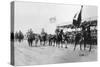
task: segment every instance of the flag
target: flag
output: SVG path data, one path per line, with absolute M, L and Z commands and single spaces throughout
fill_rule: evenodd
M 77 27 L 79 27 L 81 22 L 81 20 L 82 10 L 83 6 L 81 6 L 81 9 L 79 13 L 80 14 L 76 13 L 73 19 L 73 25 Z M 75 20 L 75 18 L 76 18 L 76 19 Z

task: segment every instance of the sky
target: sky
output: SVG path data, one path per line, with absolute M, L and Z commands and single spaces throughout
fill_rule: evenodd
M 55 32 L 56 26 L 61 25 L 73 24 L 72 23 L 74 15 L 80 11 L 81 7 L 81 5 L 70 5 L 60 4 L 44 3 L 40 3 L 26 2 L 22 2 L 16 1 L 15 4 L 15 12 L 14 16 L 15 16 L 14 26 L 15 32 L 19 31 L 20 30 L 24 33 L 25 33 L 29 30 L 27 29 L 33 28 L 31 29 L 35 32 L 33 33 L 41 33 L 42 29 L 43 27 L 45 31 L 46 32 L 50 34 L 54 34 Z M 95 6 L 85 6 L 83 5 L 82 15 L 82 19 L 84 19 L 92 17 L 96 17 L 97 15 L 97 7 Z

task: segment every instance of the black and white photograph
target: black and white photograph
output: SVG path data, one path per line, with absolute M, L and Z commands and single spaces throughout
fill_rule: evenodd
M 11 65 L 18 66 L 37 65 L 52 64 L 67 63 L 82 62 L 86 62 L 97 61 L 98 44 L 97 42 L 98 38 L 97 34 L 98 30 L 97 25 L 98 27 L 98 13 L 97 15 L 98 8 L 97 6 L 70 4 L 62 4 L 50 3 L 32 2 L 14 1 L 12 2 L 11 3 L 11 33 L 10 31 L 11 37 Z

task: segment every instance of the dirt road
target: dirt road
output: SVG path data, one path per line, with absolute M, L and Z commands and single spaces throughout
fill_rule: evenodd
M 97 50 L 98 49 L 94 48 L 93 49 L 90 53 L 88 50 L 84 51 L 80 51 L 79 48 L 79 46 L 77 46 L 77 48 L 74 52 L 73 49 L 73 45 L 68 44 L 68 48 L 61 48 L 49 46 L 39 47 L 29 47 L 26 41 L 25 41 L 21 43 L 15 42 L 15 65 L 36 65 L 47 64 L 62 63 L 75 62 L 90 61 L 96 61 L 97 59 Z

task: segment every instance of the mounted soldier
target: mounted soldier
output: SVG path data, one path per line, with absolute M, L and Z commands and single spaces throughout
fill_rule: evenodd
M 44 47 L 47 39 L 47 34 L 44 30 L 44 29 L 43 27 L 41 34 L 40 35 L 40 39 L 39 37 L 40 41 L 40 43 L 41 45 L 43 41 L 43 45 Z
M 55 31 L 56 35 L 56 47 L 57 45 L 63 47 L 63 45 L 62 45 L 64 42 L 64 33 L 62 29 L 60 30 L 58 27 Z
M 32 29 L 28 30 L 27 35 L 28 40 L 27 38 L 29 46 L 33 47 L 32 46 L 33 40 L 35 40 L 35 37 L 33 32 Z
M 87 44 L 91 45 L 90 46 L 89 51 L 91 51 L 92 44 L 91 40 L 92 39 L 91 36 L 90 24 L 87 28 L 87 34 L 86 38 L 87 36 L 86 40 Z
M 56 42 L 56 46 L 60 45 L 60 38 L 59 33 L 60 35 L 60 29 L 58 27 L 55 31 L 56 35 L 55 36 L 56 40 L 55 38 Z
M 18 40 L 20 43 L 24 38 L 24 36 L 22 32 L 20 31 L 18 32 L 16 32 L 14 37 L 15 37 L 16 42 Z

